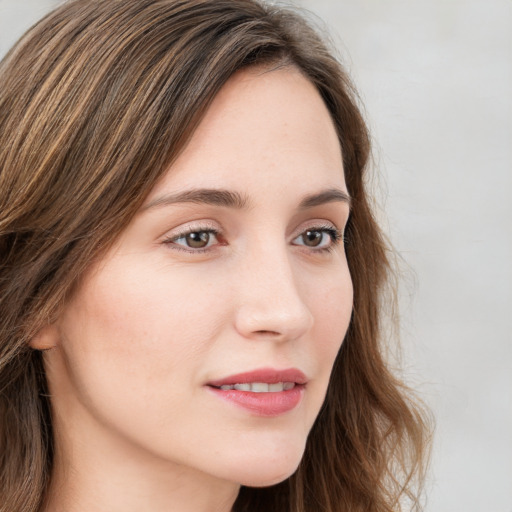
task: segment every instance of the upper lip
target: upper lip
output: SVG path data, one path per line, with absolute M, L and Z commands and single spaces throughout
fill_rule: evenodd
M 251 371 L 232 375 L 214 381 L 208 382 L 208 385 L 218 387 L 225 385 L 230 385 L 246 383 L 256 383 L 254 382 L 273 384 L 281 382 L 293 382 L 297 384 L 306 384 L 308 379 L 304 373 L 298 369 L 294 368 L 284 369 L 281 370 L 272 368 L 262 368 Z

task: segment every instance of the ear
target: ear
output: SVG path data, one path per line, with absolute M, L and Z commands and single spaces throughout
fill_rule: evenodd
M 56 324 L 50 324 L 41 329 L 32 339 L 29 344 L 32 349 L 39 350 L 48 350 L 54 348 L 58 345 L 59 338 L 59 334 L 58 329 Z

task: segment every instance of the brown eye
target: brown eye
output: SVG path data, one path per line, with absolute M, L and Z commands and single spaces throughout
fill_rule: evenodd
M 342 239 L 343 235 L 336 228 L 328 227 L 319 227 L 305 230 L 293 241 L 295 245 L 306 247 L 313 249 L 317 252 L 333 249 Z
M 165 244 L 166 244 L 176 249 L 185 250 L 191 252 L 198 252 L 202 249 L 207 250 L 212 246 L 219 243 L 217 238 L 218 232 L 212 229 L 206 229 L 202 230 L 199 230 L 187 232 L 180 235 L 165 240 Z
M 316 230 L 309 230 L 302 234 L 302 239 L 305 245 L 311 247 L 316 247 L 320 245 L 322 241 L 325 234 L 324 232 Z
M 198 232 L 194 232 L 187 234 L 184 238 L 188 247 L 193 248 L 205 248 L 208 244 L 210 239 L 211 233 L 206 231 L 200 231 Z

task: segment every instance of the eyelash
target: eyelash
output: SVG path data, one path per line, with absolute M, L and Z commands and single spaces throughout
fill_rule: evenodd
M 220 231 L 212 227 L 206 226 L 201 227 L 196 227 L 185 230 L 163 240 L 163 243 L 172 247 L 172 250 L 182 251 L 191 254 L 201 254 L 211 251 L 212 247 L 198 248 L 187 248 L 184 246 L 176 243 L 176 241 L 193 233 L 206 233 L 213 235 L 217 238 L 221 235 Z M 314 232 L 319 232 L 327 234 L 330 238 L 331 242 L 328 246 L 320 248 L 311 247 L 310 251 L 319 254 L 331 253 L 339 244 L 344 242 L 344 236 L 343 231 L 337 229 L 329 225 L 321 225 L 309 227 L 300 233 L 294 239 L 304 235 L 307 231 Z M 305 244 L 301 247 L 309 248 Z

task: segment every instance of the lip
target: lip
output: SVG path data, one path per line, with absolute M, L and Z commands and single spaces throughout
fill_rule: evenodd
M 233 375 L 207 383 L 207 389 L 217 397 L 249 412 L 254 415 L 264 417 L 276 417 L 292 410 L 298 406 L 304 395 L 308 379 L 303 372 L 295 368 L 280 370 L 269 368 L 264 368 L 256 370 Z M 271 392 L 257 393 L 232 389 L 223 391 L 219 386 L 259 382 L 274 384 L 280 382 L 295 382 L 294 388 L 277 392 Z
M 262 368 L 251 371 L 232 375 L 224 378 L 209 382 L 207 385 L 217 387 L 224 385 L 230 385 L 255 382 L 262 382 L 272 384 L 280 382 L 293 382 L 300 385 L 306 384 L 308 380 L 305 374 L 298 369 L 292 368 L 280 370 L 272 368 Z

